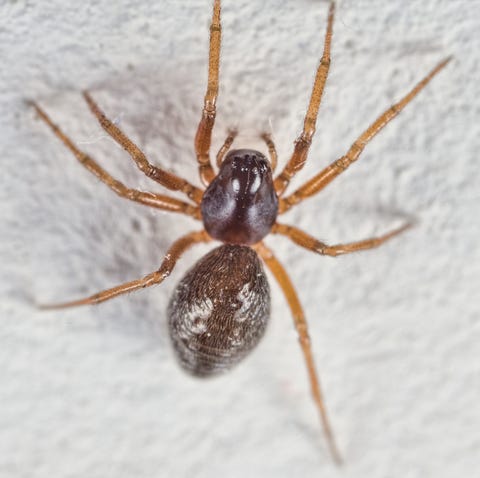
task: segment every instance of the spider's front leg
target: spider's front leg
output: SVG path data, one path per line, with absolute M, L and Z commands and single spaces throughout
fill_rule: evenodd
M 309 180 L 301 187 L 286 197 L 280 198 L 279 205 L 279 213 L 284 213 L 292 207 L 307 198 L 316 194 L 342 173 L 353 163 L 357 160 L 368 143 L 393 119 L 422 91 L 426 86 L 450 61 L 452 57 L 448 57 L 442 61 L 426 76 L 418 83 L 399 101 L 390 107 L 373 122 L 355 141 L 345 155 L 335 161 Z
M 317 118 L 325 85 L 328 75 L 330 64 L 330 52 L 335 8 L 335 4 L 332 0 L 329 10 L 327 29 L 324 42 L 324 48 L 321 60 L 317 70 L 309 104 L 304 121 L 304 126 L 302 132 L 295 142 L 294 152 L 287 164 L 275 180 L 274 184 L 278 196 L 281 196 L 284 192 L 295 174 L 302 169 L 307 159 L 309 150 L 315 131 Z
M 209 61 L 207 90 L 204 99 L 204 105 L 200 122 L 197 131 L 194 142 L 200 177 L 203 182 L 207 187 L 216 175 L 211 164 L 210 153 L 211 140 L 216 114 L 216 101 L 218 93 L 219 83 L 219 69 L 221 38 L 221 28 L 220 13 L 221 9 L 220 0 L 215 0 L 214 2 L 212 19 L 210 27 Z
M 180 191 L 184 193 L 197 204 L 200 204 L 203 194 L 201 189 L 196 187 L 186 180 L 168 171 L 162 169 L 150 163 L 141 149 L 131 140 L 127 136 L 122 130 L 107 117 L 87 91 L 84 91 L 83 95 L 91 111 L 95 116 L 103 129 L 129 154 L 138 167 L 145 175 L 169 189 L 175 191 Z
M 74 155 L 82 165 L 104 183 L 118 195 L 128 199 L 145 205 L 163 210 L 182 213 L 194 217 L 196 220 L 201 218 L 200 208 L 191 204 L 174 198 L 159 194 L 137 190 L 128 187 L 113 177 L 105 170 L 91 157 L 78 148 L 72 140 L 56 125 L 42 108 L 31 100 L 29 103 L 35 110 L 39 117 L 52 131 Z

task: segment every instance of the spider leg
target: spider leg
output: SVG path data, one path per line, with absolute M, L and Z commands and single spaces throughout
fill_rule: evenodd
M 260 136 L 265 142 L 268 148 L 269 152 L 271 168 L 272 172 L 274 172 L 277 166 L 278 155 L 277 154 L 274 142 L 270 133 L 264 133 Z
M 201 215 L 198 207 L 176 199 L 163 195 L 145 192 L 129 188 L 119 181 L 115 179 L 108 173 L 95 161 L 89 155 L 78 149 L 71 139 L 66 135 L 62 131 L 50 118 L 43 109 L 34 102 L 30 102 L 41 120 L 45 122 L 53 132 L 75 156 L 80 163 L 117 194 L 120 196 L 142 204 L 164 210 L 186 214 L 200 220 Z
M 302 132 L 295 142 L 294 152 L 287 164 L 275 180 L 274 184 L 278 197 L 283 194 L 293 176 L 302 169 L 307 159 L 308 153 L 315 131 L 316 122 L 325 84 L 327 79 L 330 63 L 330 52 L 335 6 L 334 0 L 332 1 L 329 8 L 327 28 L 324 43 L 324 48 L 321 60 L 317 70 L 316 76 L 312 91 L 309 106 L 304 121 L 304 126 Z
M 217 167 L 221 168 L 220 167 L 224 157 L 230 148 L 234 140 L 238 133 L 238 131 L 233 129 L 228 132 L 228 135 L 224 143 L 218 152 L 216 157 L 216 161 Z
M 72 307 L 84 305 L 97 304 L 106 301 L 123 294 L 160 283 L 169 276 L 181 255 L 192 246 L 197 243 L 211 241 L 205 230 L 190 233 L 182 237 L 173 243 L 165 256 L 160 268 L 156 271 L 147 275 L 144 278 L 128 282 L 112 288 L 104 290 L 86 298 L 64 303 L 41 305 L 40 309 L 56 309 Z
M 262 242 L 254 245 L 254 247 L 274 276 L 281 288 L 283 292 L 291 310 L 308 371 L 312 395 L 320 415 L 321 420 L 330 451 L 337 464 L 341 464 L 342 460 L 336 445 L 334 437 L 328 418 L 323 396 L 314 363 L 307 323 L 304 312 L 300 303 L 294 287 L 285 269 L 273 254 L 271 250 Z
M 359 158 L 360 154 L 368 143 L 395 117 L 399 114 L 402 110 L 448 63 L 452 57 L 448 57 L 437 65 L 433 70 L 418 83 L 414 86 L 412 90 L 399 101 L 388 109 L 375 120 L 358 138 L 352 145 L 345 155 L 331 164 L 290 195 L 280 199 L 279 208 L 279 213 L 284 213 L 292 207 L 307 198 L 315 194 L 321 190 Z
M 212 19 L 210 27 L 209 61 L 207 90 L 204 99 L 204 105 L 201 118 L 194 141 L 197 160 L 199 167 L 199 174 L 203 183 L 207 185 L 211 182 L 215 175 L 210 159 L 210 149 L 212 132 L 214 125 L 216 114 L 216 101 L 218 93 L 219 81 L 219 68 L 221 37 L 221 23 L 220 18 L 221 4 L 220 0 L 215 0 L 214 2 Z
M 305 232 L 293 226 L 275 223 L 270 232 L 286 236 L 299 246 L 322 255 L 335 256 L 346 254 L 358 251 L 371 249 L 379 246 L 388 240 L 411 228 L 414 223 L 408 223 L 383 235 L 363 240 L 345 244 L 332 245 L 330 246 L 314 238 Z
M 168 189 L 185 193 L 188 197 L 198 204 L 200 203 L 204 192 L 190 183 L 186 180 L 174 174 L 153 165 L 148 161 L 145 155 L 136 144 L 135 144 L 108 118 L 86 90 L 83 95 L 91 111 L 95 116 L 104 130 L 121 146 L 126 150 L 138 167 L 145 175 L 159 183 Z

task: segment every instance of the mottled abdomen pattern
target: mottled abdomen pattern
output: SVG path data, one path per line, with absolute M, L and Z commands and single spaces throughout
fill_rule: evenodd
M 181 365 L 192 374 L 200 376 L 213 375 L 227 370 L 236 364 L 256 346 L 264 333 L 270 313 L 270 292 L 266 276 L 257 254 L 250 247 L 234 245 L 224 245 L 215 249 L 198 261 L 179 283 L 171 299 L 168 310 L 170 335 Z

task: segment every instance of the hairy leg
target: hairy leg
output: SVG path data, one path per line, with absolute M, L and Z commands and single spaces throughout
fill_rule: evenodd
M 136 144 L 133 143 L 104 113 L 93 99 L 88 92 L 84 91 L 83 95 L 91 111 L 96 117 L 103 129 L 121 146 L 126 150 L 141 171 L 150 178 L 163 185 L 168 189 L 185 193 L 188 197 L 198 204 L 200 203 L 204 192 L 201 189 L 194 186 L 186 180 L 174 174 L 153 165 L 148 161 L 145 155 Z
M 207 185 L 211 182 L 215 175 L 210 159 L 210 155 L 211 137 L 216 115 L 216 101 L 218 93 L 219 81 L 219 69 L 221 38 L 221 32 L 220 11 L 221 9 L 220 0 L 214 0 L 213 13 L 210 28 L 210 36 L 209 57 L 208 80 L 207 90 L 204 99 L 204 105 L 200 122 L 197 131 L 195 139 L 195 148 L 199 170 L 199 174 L 203 183 Z
M 294 287 L 286 271 L 267 246 L 263 242 L 254 246 L 278 282 L 283 292 L 291 310 L 302 350 L 306 363 L 309 377 L 312 395 L 320 415 L 323 427 L 330 451 L 334 459 L 339 465 L 342 461 L 334 439 L 333 433 L 329 422 L 323 397 L 313 358 L 310 338 L 308 332 L 308 328 L 305 316 Z
M 205 230 L 188 234 L 175 241 L 168 251 L 159 269 L 143 278 L 129 282 L 120 285 L 100 292 L 86 298 L 64 303 L 41 305 L 40 308 L 45 309 L 57 309 L 85 305 L 97 304 L 106 301 L 123 294 L 160 283 L 169 276 L 181 255 L 193 245 L 202 242 L 208 242 L 210 238 Z
M 130 200 L 152 207 L 173 212 L 177 212 L 189 215 L 197 219 L 201 217 L 200 210 L 197 206 L 163 195 L 145 192 L 129 188 L 119 181 L 115 179 L 108 173 L 95 161 L 90 156 L 78 149 L 71 139 L 66 135 L 62 131 L 38 105 L 34 102 L 30 102 L 38 115 L 50 128 L 53 132 L 74 155 L 81 164 L 117 194 Z
M 414 224 L 408 223 L 392 231 L 380 236 L 350 243 L 334 245 L 330 246 L 314 238 L 305 232 L 293 226 L 275 223 L 272 229 L 272 233 L 280 234 L 286 236 L 299 246 L 322 255 L 335 256 L 346 254 L 358 251 L 371 249 L 379 246 L 388 240 L 411 228 Z
M 330 51 L 335 7 L 335 3 L 331 1 L 329 11 L 327 29 L 325 37 L 323 54 L 317 71 L 307 112 L 305 117 L 303 131 L 297 139 L 295 143 L 294 151 L 288 163 L 277 177 L 274 183 L 278 196 L 283 194 L 293 176 L 302 169 L 307 159 L 308 153 L 315 131 L 318 113 L 330 65 Z
M 279 206 L 279 212 L 284 213 L 292 207 L 307 198 L 317 193 L 321 190 L 359 158 L 360 154 L 368 143 L 395 117 L 400 113 L 407 104 L 411 102 L 416 95 L 447 65 L 451 58 L 447 58 L 441 62 L 406 95 L 400 101 L 393 105 L 375 120 L 359 137 L 352 145 L 346 154 L 323 170 L 290 195 L 280 199 Z

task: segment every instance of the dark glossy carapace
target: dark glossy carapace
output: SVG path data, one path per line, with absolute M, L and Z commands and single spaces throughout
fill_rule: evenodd
M 248 149 L 240 149 L 229 152 L 222 164 L 218 174 L 205 191 L 201 204 L 202 217 L 205 229 L 211 237 L 226 243 L 235 244 L 250 245 L 260 241 L 269 233 L 278 213 L 278 199 L 274 189 L 270 164 L 263 154 L 257 151 Z

